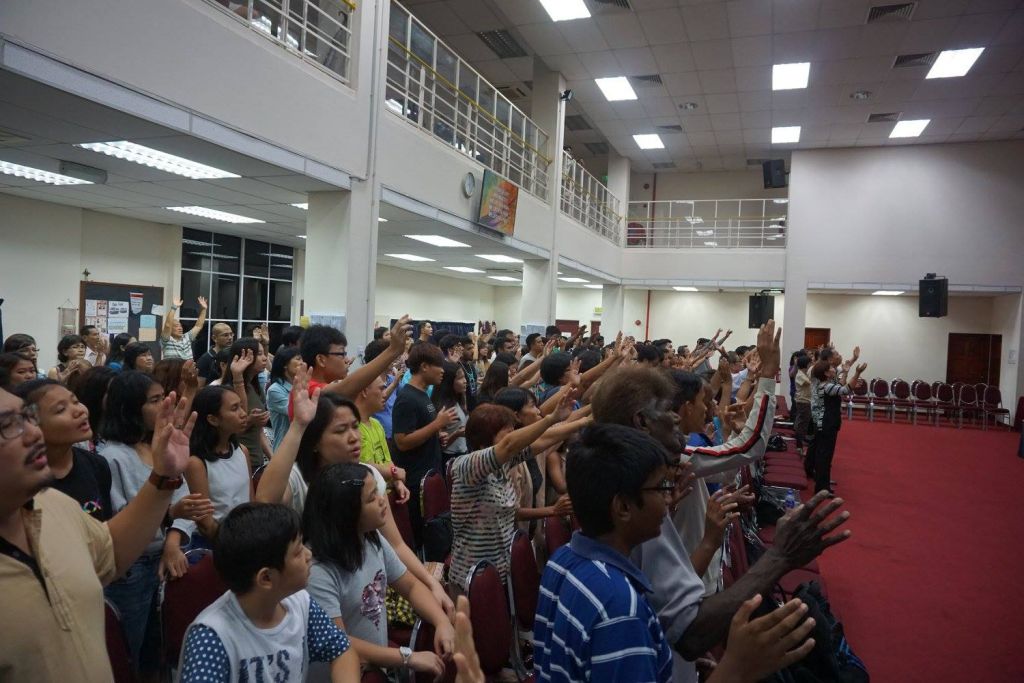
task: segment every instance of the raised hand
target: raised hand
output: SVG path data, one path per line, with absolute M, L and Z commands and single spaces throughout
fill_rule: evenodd
M 480 665 L 475 646 L 470 618 L 470 609 L 467 597 L 458 596 L 456 606 L 456 612 L 454 620 L 456 637 L 454 659 L 457 670 L 456 683 L 485 683 L 486 679 Z
M 568 380 L 567 384 L 573 386 L 579 386 L 581 380 L 580 369 L 582 360 L 579 358 L 571 360 L 568 372 Z
M 301 363 L 293 381 L 291 400 L 293 414 L 292 421 L 303 427 L 308 426 L 315 416 L 321 388 L 315 389 L 311 397 L 308 389 L 312 376 L 312 370 L 305 363 Z
M 860 356 L 860 349 L 859 345 L 854 347 L 851 359 L 851 363 L 856 363 Z
M 848 530 L 826 536 L 848 520 L 850 514 L 847 510 L 829 519 L 827 519 L 845 503 L 841 498 L 830 499 L 831 495 L 828 490 L 818 492 L 810 501 L 791 510 L 777 522 L 774 546 L 768 552 L 778 552 L 793 569 L 803 566 L 822 553 L 826 548 L 846 540 L 852 533 Z
M 780 343 L 782 328 L 776 328 L 774 320 L 770 320 L 760 328 L 757 339 L 757 354 L 761 361 L 760 376 L 774 378 L 779 371 L 780 363 Z
M 178 307 L 180 310 L 180 307 L 184 304 L 183 299 L 179 298 L 176 298 L 172 300 L 173 305 Z
M 208 310 L 208 303 L 206 297 L 199 296 L 197 299 L 198 305 L 199 303 L 200 310 Z
M 558 337 L 553 337 L 546 341 L 544 347 L 542 354 L 542 357 L 546 357 L 550 355 L 557 346 L 558 344 Z
M 704 537 L 711 540 L 716 547 L 721 544 L 727 527 L 730 522 L 739 516 L 738 505 L 724 489 L 720 489 L 710 496 L 707 506 Z
M 816 624 L 813 618 L 806 618 L 807 607 L 798 599 L 792 600 L 769 614 L 751 621 L 752 613 L 763 601 L 759 594 L 740 605 L 731 623 L 726 651 L 711 680 L 730 681 L 757 681 L 806 657 L 814 649 L 815 641 L 807 638 Z
M 865 371 L 867 367 L 867 363 L 865 362 L 860 364 L 856 366 L 856 375 L 860 375 Z
M 407 341 L 411 342 L 412 323 L 411 325 L 410 318 L 407 314 L 400 317 L 392 328 L 389 345 L 393 350 L 397 350 L 400 353 L 408 348 Z
M 180 476 L 185 470 L 188 464 L 190 455 L 189 438 L 198 415 L 194 412 L 188 413 L 188 403 L 184 398 L 178 399 L 173 390 L 162 402 L 156 419 L 151 446 L 152 450 L 153 470 L 158 476 L 173 478 Z
M 669 508 L 674 512 L 680 502 L 693 491 L 693 483 L 695 480 L 695 475 L 692 471 L 692 463 L 689 461 L 682 462 L 676 467 L 675 482 L 675 490 L 669 502 Z
M 234 357 L 230 365 L 230 370 L 233 376 L 241 376 L 254 362 L 254 355 L 251 349 L 243 349 L 241 354 Z

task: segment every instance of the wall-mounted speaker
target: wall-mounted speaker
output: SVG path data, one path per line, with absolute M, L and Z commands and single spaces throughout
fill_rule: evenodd
M 782 159 L 775 159 L 762 162 L 764 186 L 765 189 L 780 188 L 784 188 L 788 186 L 785 167 L 785 161 Z
M 749 297 L 748 326 L 753 329 L 765 324 L 774 317 L 774 297 L 767 294 L 757 294 Z
M 945 317 L 948 312 L 948 279 L 931 277 L 919 280 L 919 317 Z

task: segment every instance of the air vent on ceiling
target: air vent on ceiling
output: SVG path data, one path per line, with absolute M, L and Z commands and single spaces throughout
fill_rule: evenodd
M 764 162 L 770 160 L 765 158 L 750 158 L 746 159 L 746 166 L 761 166 Z
M 931 67 L 938 55 L 937 51 L 928 53 L 917 53 L 900 55 L 894 60 L 893 68 L 902 68 L 921 67 L 926 66 Z
M 496 30 L 478 32 L 476 35 L 501 59 L 528 56 L 525 50 L 507 30 L 500 29 Z
M 669 133 L 681 133 L 683 130 L 682 126 L 677 124 L 672 125 L 661 125 L 657 126 L 657 130 Z
M 653 168 L 661 170 L 667 169 L 671 169 L 676 168 L 676 164 L 673 162 L 657 162 L 652 164 Z
M 648 87 L 654 85 L 659 85 L 663 83 L 661 76 L 658 74 L 648 74 L 650 75 L 631 76 L 629 78 L 633 85 L 637 87 Z
M 601 155 L 608 154 L 609 150 L 609 145 L 605 142 L 589 142 L 585 143 L 585 146 L 593 155 Z
M 871 114 L 866 121 L 870 123 L 883 122 L 895 122 L 899 120 L 902 112 L 889 112 L 885 113 Z
M 566 129 L 573 131 L 588 130 L 592 128 L 582 115 L 567 115 L 564 121 Z
M 628 0 L 593 0 L 594 3 L 600 5 L 604 5 L 616 7 L 627 10 L 631 10 L 632 9 Z
M 908 21 L 913 13 L 916 6 L 915 2 L 903 3 L 886 5 L 874 6 L 870 8 L 867 18 L 866 23 L 871 24 L 871 23 L 891 21 Z
M 22 144 L 31 141 L 28 137 L 23 136 L 10 130 L 0 129 L 0 146 L 9 146 Z
M 521 100 L 527 97 L 527 94 L 520 88 L 516 86 L 507 85 L 503 86 L 497 86 L 498 92 L 510 101 L 514 101 Z

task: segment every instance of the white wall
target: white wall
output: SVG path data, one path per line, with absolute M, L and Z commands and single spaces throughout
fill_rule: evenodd
M 679 292 L 654 289 L 651 296 L 650 339 L 670 338 L 676 346 L 687 344 L 692 348 L 698 338 L 712 336 L 718 328 L 733 330 L 733 334 L 725 344 L 730 351 L 740 345 L 750 345 L 756 342 L 756 330 L 748 329 L 749 293 L 741 292 Z M 781 320 L 784 309 L 784 296 L 775 296 L 775 318 Z
M 508 287 L 498 286 L 494 288 L 494 306 L 491 320 L 497 322 L 499 329 L 506 328 L 514 330 L 518 332 L 522 324 L 522 311 L 521 307 L 522 291 L 521 287 Z
M 632 173 L 630 184 L 630 201 L 651 201 L 652 197 L 657 200 L 692 199 L 765 198 L 787 197 L 787 189 L 764 189 L 763 176 L 761 168 L 749 171 L 685 172 L 661 173 Z
M 494 318 L 494 290 L 503 288 L 480 284 L 467 279 L 453 278 L 378 264 L 375 306 L 375 319 L 379 324 L 386 325 L 390 319 L 407 313 L 415 319 L 446 320 L 464 322 L 476 322 L 483 319 L 497 319 L 501 325 L 501 318 Z
M 993 334 L 1000 334 L 1002 338 L 1002 353 L 1000 371 L 1000 389 L 1005 407 L 1014 412 L 1016 405 L 1016 397 L 1023 393 L 1020 387 L 1024 386 L 1024 373 L 1022 373 L 1020 357 L 1022 328 L 1022 295 L 1015 294 L 992 298 L 992 318 L 991 329 Z
M 594 313 L 594 309 L 602 306 L 602 294 L 601 290 L 582 288 L 559 288 L 557 292 L 556 307 L 556 319 L 578 320 L 582 324 L 589 324 L 595 320 L 601 320 L 601 316 Z M 602 330 L 602 335 L 606 331 Z

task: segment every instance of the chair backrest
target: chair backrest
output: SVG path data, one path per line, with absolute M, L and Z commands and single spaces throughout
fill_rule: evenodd
M 208 550 L 192 550 L 187 555 L 190 565 L 184 577 L 165 583 L 161 608 L 165 661 L 172 666 L 176 666 L 187 628 L 200 613 L 228 589 L 214 569 L 213 552 Z
M 557 549 L 569 542 L 571 535 L 569 531 L 564 518 L 556 516 L 552 516 L 543 518 L 543 526 L 547 556 L 550 558 Z
M 257 490 L 260 482 L 264 474 L 268 464 L 263 464 L 252 473 L 252 479 L 253 491 Z
M 918 381 L 914 383 L 913 392 L 913 397 L 919 401 L 928 401 L 933 397 L 932 387 L 926 382 L 922 381 Z
M 979 403 L 983 401 L 985 394 L 986 390 L 989 385 L 985 383 L 975 383 L 975 388 L 977 399 Z
M 474 566 L 470 573 L 467 592 L 470 605 L 470 614 L 473 631 L 473 637 L 483 672 L 491 677 L 500 673 L 509 660 L 512 644 L 513 632 L 505 590 L 497 568 L 489 562 L 481 561 Z
M 510 546 L 509 593 L 514 618 L 521 630 L 532 629 L 540 590 L 541 575 L 538 569 L 533 546 L 527 534 L 518 528 L 514 533 Z
M 417 619 L 411 632 L 410 646 L 414 652 L 427 651 L 433 651 L 433 643 L 435 632 L 433 625 L 421 619 Z M 402 678 L 398 680 L 407 680 L 411 683 L 453 683 L 457 673 L 454 661 L 448 661 L 445 666 L 445 670 L 440 681 L 436 681 L 432 675 L 427 673 L 416 673 L 407 679 Z
M 973 384 L 962 384 L 958 393 L 958 403 L 961 405 L 971 406 L 977 404 L 977 393 Z
M 864 397 L 868 395 L 868 387 L 867 382 L 863 378 L 859 378 L 854 385 L 853 390 L 854 395 L 860 397 Z
M 943 403 L 953 403 L 955 400 L 955 394 L 951 385 L 944 383 L 938 383 L 938 387 L 935 393 L 937 400 Z
M 894 379 L 892 385 L 893 394 L 897 399 L 906 400 L 911 397 L 910 385 L 905 380 L 899 379 Z
M 423 477 L 420 489 L 420 507 L 423 521 L 427 522 L 441 514 L 450 511 L 450 498 L 447 486 L 443 476 L 435 470 L 431 469 Z
M 997 408 L 1001 406 L 1001 390 L 995 386 L 987 386 L 984 392 L 983 397 L 984 404 L 988 408 Z
M 397 504 L 394 491 L 388 493 L 388 501 L 391 513 L 397 527 L 403 540 L 410 547 L 415 547 L 414 535 L 409 510 L 409 501 L 403 504 Z
M 107 651 L 113 673 L 114 683 L 134 683 L 136 679 L 133 672 L 130 653 L 118 610 L 109 600 L 105 600 L 105 634 Z
M 952 385 L 955 397 L 959 398 L 961 389 L 965 384 L 962 382 L 954 382 Z
M 944 383 L 940 381 L 935 381 L 931 385 L 932 395 L 938 398 L 939 387 Z
M 885 379 L 878 378 L 873 381 L 871 389 L 872 395 L 877 398 L 888 398 L 890 395 L 889 383 Z

